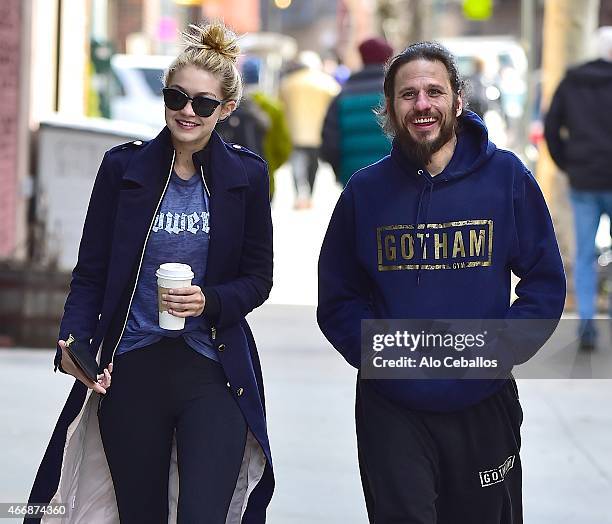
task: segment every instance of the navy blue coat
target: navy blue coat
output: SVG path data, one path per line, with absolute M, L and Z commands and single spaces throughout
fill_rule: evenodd
M 274 485 L 271 457 L 266 427 L 261 369 L 254 340 L 244 316 L 267 300 L 272 284 L 272 226 L 269 201 L 269 184 L 266 164 L 260 157 L 239 146 L 224 143 L 214 131 L 207 149 L 211 153 L 198 152 L 192 157 L 198 172 L 202 165 L 210 196 L 210 241 L 204 289 L 206 304 L 204 315 L 211 321 L 215 346 L 222 344 L 227 348 L 218 354 L 232 390 L 252 433 L 261 446 L 267 459 L 264 475 L 250 497 L 243 523 L 263 523 Z M 65 341 L 70 332 L 79 340 L 91 340 L 90 352 L 95 356 L 100 349 L 99 370 L 105 369 L 111 360 L 125 324 L 141 258 L 156 209 L 166 186 L 173 157 L 173 149 L 169 128 L 165 129 L 149 143 L 136 142 L 115 147 L 105 154 L 95 182 L 84 226 L 77 264 L 73 272 L 70 293 L 67 299 L 59 335 Z M 30 497 L 31 502 L 48 502 L 57 490 L 67 429 L 82 408 L 87 388 L 76 380 L 58 421 L 38 472 Z M 55 358 L 56 368 L 61 358 L 59 348 Z

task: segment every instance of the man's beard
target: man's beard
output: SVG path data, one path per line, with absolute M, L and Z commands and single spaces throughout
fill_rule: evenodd
M 392 116 L 395 129 L 395 135 L 402 149 L 408 157 L 420 164 L 426 166 L 430 163 L 433 155 L 452 139 L 457 127 L 456 102 L 454 102 L 451 110 L 447 114 L 442 116 L 441 126 L 437 137 L 432 140 L 416 141 L 410 133 L 406 124 L 398 122 L 395 111 L 392 111 Z M 412 112 L 406 118 L 406 122 L 410 122 L 417 118 L 423 117 L 436 116 L 426 112 Z

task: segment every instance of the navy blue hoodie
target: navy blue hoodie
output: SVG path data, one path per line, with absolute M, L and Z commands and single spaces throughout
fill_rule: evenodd
M 426 170 L 409 159 L 395 142 L 389 156 L 355 173 L 340 197 L 332 216 L 322 247 L 319 262 L 319 303 L 316 317 L 324 335 L 352 366 L 359 368 L 361 320 L 370 318 L 421 319 L 559 319 L 563 309 L 566 289 L 564 271 L 550 216 L 543 196 L 532 174 L 514 154 L 497 148 L 489 139 L 485 125 L 474 113 L 467 111 L 459 118 L 458 142 L 451 160 L 443 172 L 432 178 Z M 413 409 L 444 412 L 463 409 L 493 394 L 504 385 L 505 380 L 389 380 L 373 381 L 379 391 Z M 505 355 L 501 360 L 507 376 L 513 365 L 532 357 L 518 346 L 516 355 Z M 511 271 L 521 279 L 515 290 L 518 299 L 511 305 Z M 445 233 L 446 246 L 440 233 Z

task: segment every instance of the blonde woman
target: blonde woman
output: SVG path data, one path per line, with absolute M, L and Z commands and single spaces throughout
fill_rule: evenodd
M 240 146 L 225 144 L 214 129 L 218 121 L 228 117 L 241 100 L 242 82 L 235 64 L 240 51 L 236 35 L 219 22 L 191 27 L 183 34 L 185 50 L 176 58 L 164 77 L 165 127 L 149 144 L 138 141 L 115 147 L 105 154 L 94 185 L 75 269 L 61 325 L 55 367 L 77 379 L 55 429 L 30 495 L 30 502 L 59 502 L 67 504 L 67 523 L 263 523 L 274 485 L 264 411 L 261 372 L 256 347 L 245 316 L 267 299 L 272 285 L 272 229 L 269 204 L 267 166 L 258 156 Z M 172 316 L 185 319 L 185 328 L 173 332 L 159 327 L 156 269 L 168 261 L 190 265 L 194 275 L 191 285 L 163 294 L 159 300 Z M 86 346 L 98 362 L 98 381 L 89 380 L 71 359 L 65 344 L 69 334 Z

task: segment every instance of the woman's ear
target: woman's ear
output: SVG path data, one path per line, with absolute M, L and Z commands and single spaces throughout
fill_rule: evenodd
M 229 117 L 234 110 L 236 109 L 237 105 L 235 100 L 230 100 L 221 105 L 221 111 L 219 119 L 219 121 L 222 121 Z

